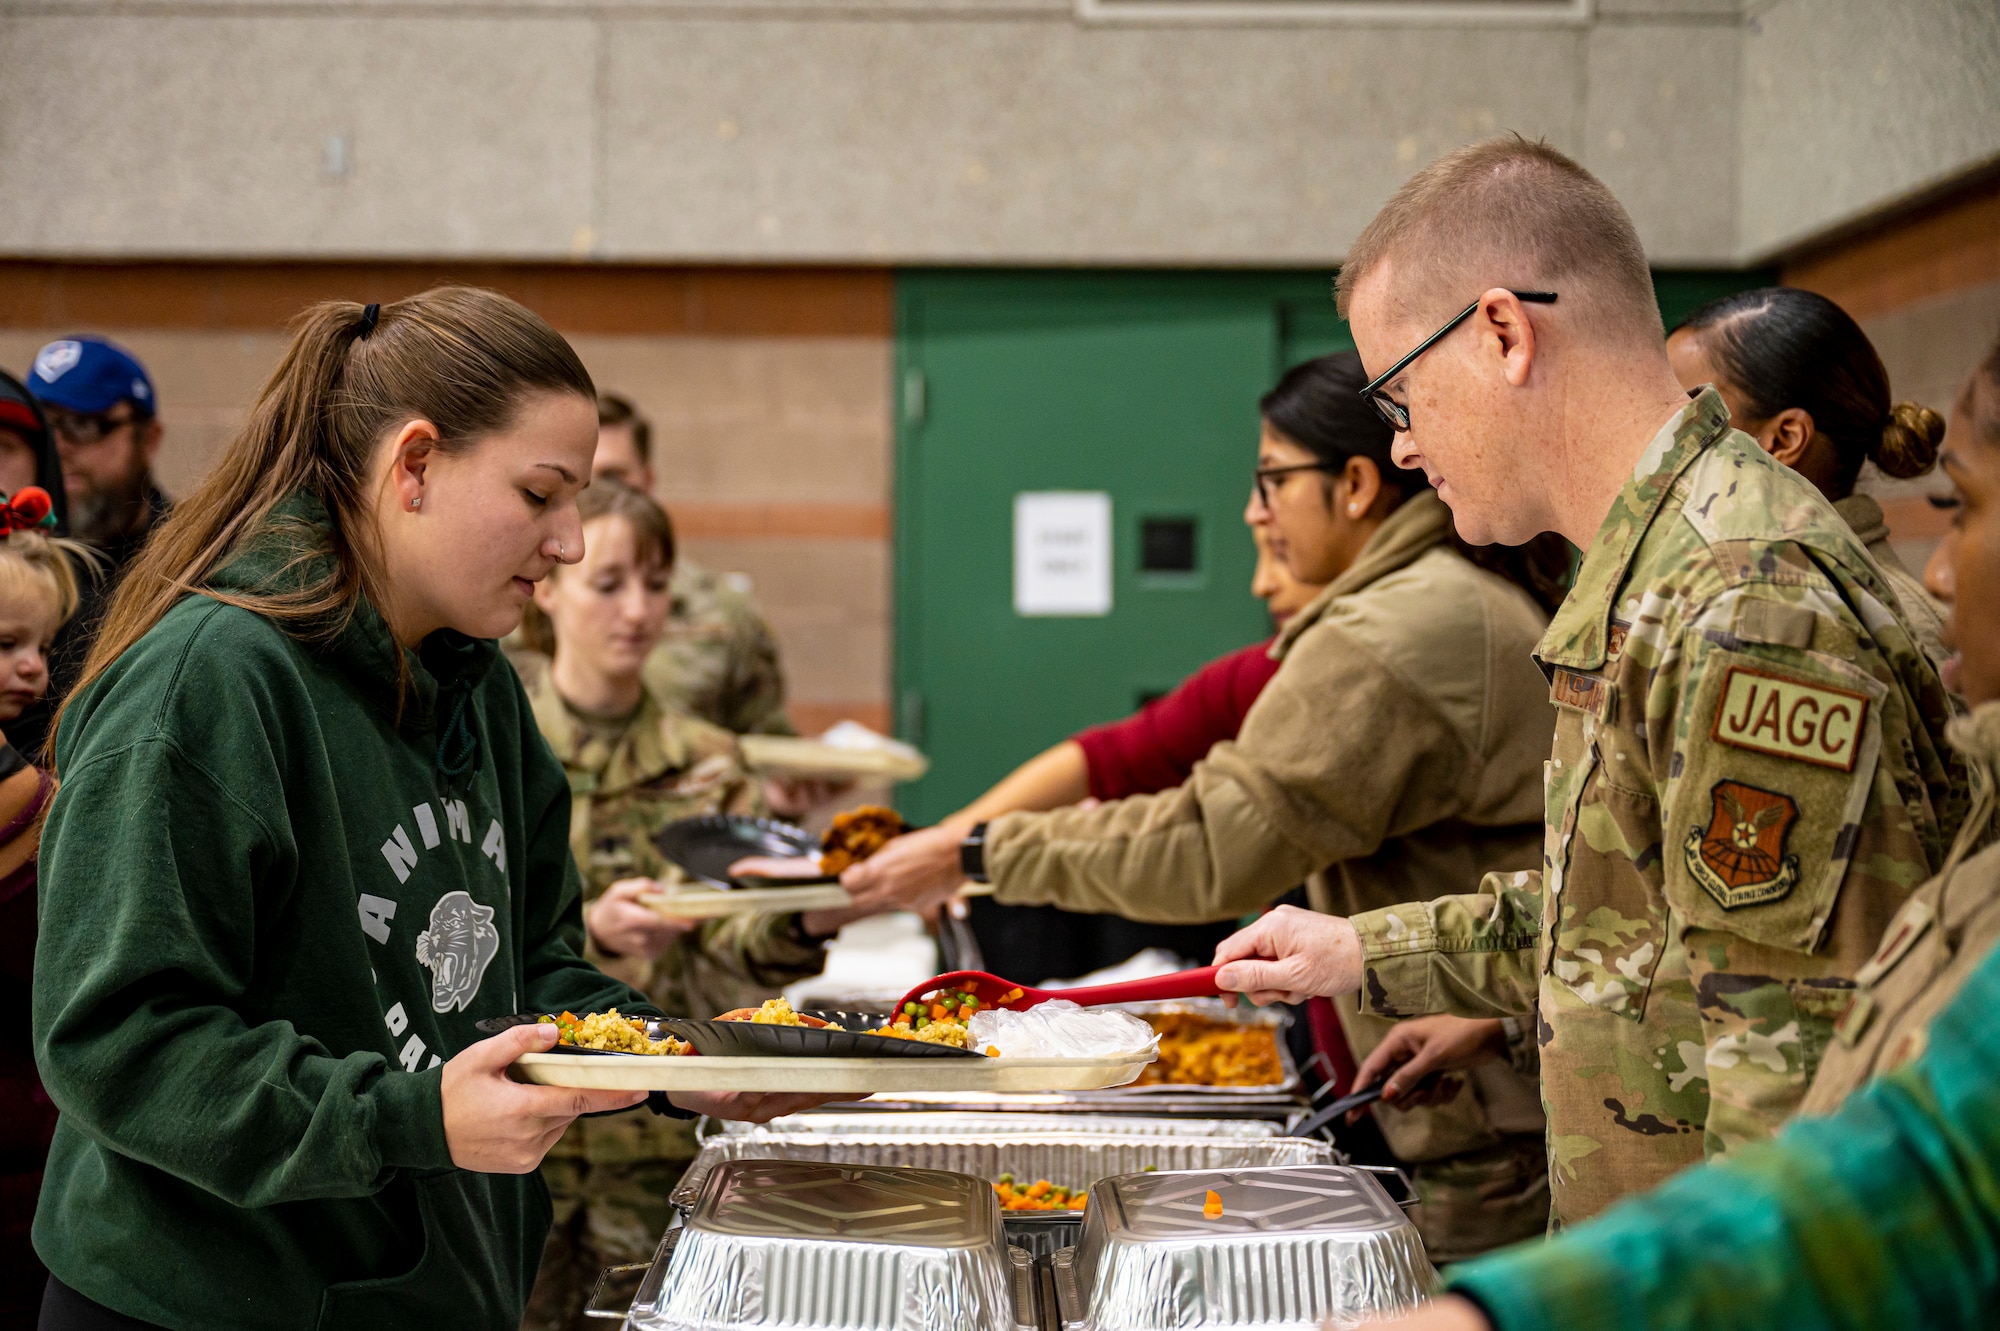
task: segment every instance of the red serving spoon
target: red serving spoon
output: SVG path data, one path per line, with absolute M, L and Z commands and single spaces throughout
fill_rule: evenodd
M 1067 1000 L 1085 1006 L 1199 997 L 1216 997 L 1222 993 L 1215 980 L 1219 966 L 1208 967 L 1126 982 L 1059 990 L 1041 989 L 1018 984 L 984 971 L 964 970 L 944 974 L 919 984 L 896 1003 L 894 1011 L 935 991 L 977 983 L 976 995 L 982 1007 L 1021 1011 L 1051 1000 Z M 1013 996 L 1001 1001 L 1011 991 Z

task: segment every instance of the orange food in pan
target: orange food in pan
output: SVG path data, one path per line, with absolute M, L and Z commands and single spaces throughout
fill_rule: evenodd
M 1277 1046 L 1278 1032 L 1275 1027 L 1225 1022 L 1193 1013 L 1155 1013 L 1143 1017 L 1160 1036 L 1158 1058 L 1141 1073 L 1137 1085 L 1166 1084 L 1228 1086 L 1260 1086 L 1277 1084 L 1284 1079 Z

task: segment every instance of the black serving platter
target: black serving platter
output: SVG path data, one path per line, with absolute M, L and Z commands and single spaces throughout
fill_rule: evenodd
M 726 1021 L 667 1018 L 660 1024 L 674 1035 L 692 1045 L 703 1056 L 777 1056 L 841 1058 L 984 1058 L 978 1051 L 868 1034 L 888 1022 L 883 1013 L 803 1012 L 799 1015 L 830 1021 L 847 1029 L 839 1030 L 813 1027 L 761 1024 L 748 1021 Z
M 706 815 L 673 821 L 654 835 L 654 844 L 661 854 L 693 877 L 711 886 L 726 889 L 755 884 L 759 886 L 796 886 L 837 881 L 829 877 L 796 880 L 734 879 L 727 873 L 730 864 L 750 856 L 794 859 L 818 855 L 820 848 L 818 839 L 803 829 L 781 821 L 733 815 Z

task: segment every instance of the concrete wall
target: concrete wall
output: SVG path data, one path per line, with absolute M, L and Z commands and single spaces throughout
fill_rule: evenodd
M 0 252 L 29 255 L 589 257 L 614 260 L 1281 264 L 1331 262 L 1410 170 L 1458 143 L 1509 128 L 1547 137 L 1602 170 L 1626 196 L 1658 263 L 1704 265 L 1735 258 L 1736 0 L 1607 0 L 1591 24 L 1084 24 L 1067 0 L 857 0 L 699 5 L 660 0 L 607 4 L 502 3 L 266 4 L 253 0 L 146 0 L 109 9 L 57 0 L 0 0 Z
M 1991 0 L 1780 0 L 1758 8 L 1743 37 L 1740 251 L 1747 260 L 1763 260 L 2000 157 L 2000 7 Z

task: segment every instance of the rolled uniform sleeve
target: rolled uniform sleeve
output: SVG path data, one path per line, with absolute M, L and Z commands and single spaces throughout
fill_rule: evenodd
M 1529 871 L 1485 876 L 1480 892 L 1396 905 L 1351 917 L 1364 949 L 1364 977 L 1359 1002 L 1360 1012 L 1395 1018 L 1442 1013 L 1464 1017 L 1528 1017 L 1536 1010 L 1542 906 L 1540 874 Z
M 1077 911 L 1110 912 L 1146 922 L 1191 923 L 1232 918 L 1262 907 L 1313 872 L 1337 861 L 1370 855 L 1386 840 L 1442 821 L 1463 810 L 1477 761 L 1437 705 L 1354 633 L 1328 622 L 1302 636 L 1246 717 L 1238 740 L 1216 744 L 1185 784 L 1169 791 L 1081 809 L 1005 815 L 988 829 L 986 859 L 998 902 L 1014 905 L 1050 904 Z

